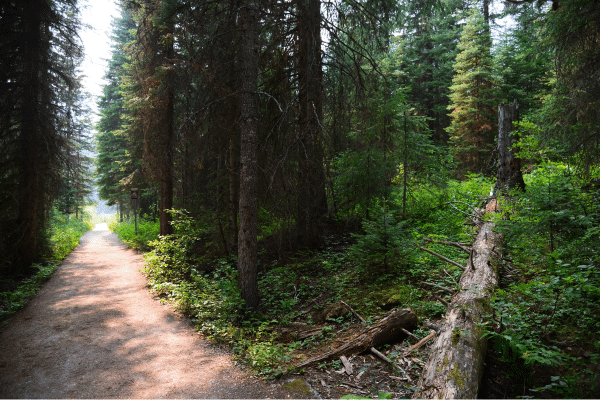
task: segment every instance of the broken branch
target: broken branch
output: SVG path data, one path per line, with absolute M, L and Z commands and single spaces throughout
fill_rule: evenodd
M 366 324 L 366 321 L 351 307 L 346 303 L 344 301 L 340 301 L 341 304 L 343 305 L 355 316 L 364 324 Z
M 448 288 L 435 284 L 423 281 L 421 283 L 428 286 L 435 288 L 441 289 L 445 291 L 451 293 L 449 294 L 453 294 L 456 292 L 453 290 Z
M 465 268 L 461 265 L 460 264 L 445 257 L 433 251 L 422 247 L 418 247 L 418 249 L 424 251 L 437 257 L 460 268 L 460 269 L 465 270 Z
M 340 359 L 343 364 L 345 368 L 345 370 L 348 375 L 352 375 L 353 371 L 353 368 L 351 364 L 345 356 L 341 356 Z
M 466 247 L 462 244 L 457 242 L 447 241 L 442 241 L 434 240 L 426 237 L 425 242 L 452 246 L 460 249 L 468 254 L 470 254 L 470 249 Z
M 449 307 L 449 303 L 442 299 L 441 297 L 437 296 L 436 295 L 436 299 L 441 303 L 448 308 Z
M 420 339 L 409 331 L 403 328 L 401 328 L 401 331 L 408 335 L 409 336 L 414 338 L 418 340 L 417 341 Z
M 435 336 L 435 331 L 431 331 L 431 333 L 416 344 L 412 346 L 406 351 L 405 351 L 403 355 L 406 356 L 413 351 L 417 350 L 430 340 Z
M 380 358 L 388 363 L 393 364 L 394 364 L 392 360 L 391 360 L 382 353 L 373 347 L 372 346 L 369 350 L 374 354 Z

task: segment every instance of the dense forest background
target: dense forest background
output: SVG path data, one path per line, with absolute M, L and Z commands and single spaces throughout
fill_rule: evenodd
M 96 146 L 95 173 L 101 198 L 117 206 L 122 227 L 137 212 L 142 232 L 132 241 L 151 249 L 149 273 L 164 294 L 164 282 L 201 281 L 202 272 L 212 272 L 217 281 L 233 280 L 235 288 L 219 285 L 220 294 L 238 290 L 241 301 L 219 305 L 237 324 L 246 311 L 280 311 L 269 298 L 264 272 L 294 254 L 309 254 L 331 248 L 331 237 L 344 237 L 349 263 L 322 261 L 355 272 L 354 280 L 383 283 L 403 279 L 448 279 L 450 285 L 460 274 L 458 269 L 426 270 L 425 265 L 440 263 L 436 257 L 425 260 L 417 248 L 426 240 L 467 242 L 473 226 L 464 228 L 490 196 L 503 196 L 503 215 L 497 227 L 505 236 L 503 269 L 495 316 L 509 329 L 493 333 L 518 359 L 545 365 L 572 365 L 551 341 L 566 338 L 565 325 L 574 329 L 587 355 L 600 347 L 599 327 L 593 316 L 598 310 L 600 206 L 600 4 L 593 0 L 528 1 L 402 0 L 279 1 L 263 0 L 192 1 L 182 0 L 121 0 L 121 14 L 113 23 L 113 50 L 99 107 L 101 115 L 94 144 L 85 137 L 91 128 L 80 85 L 82 49 L 77 33 L 81 28 L 77 0 L 8 0 L 0 5 L 2 32 L 0 39 L 0 262 L 2 276 L 25 276 L 51 252 L 51 221 L 71 215 L 78 220 L 92 186 L 88 148 Z M 498 106 L 516 101 L 521 115 L 513 136 L 525 181 L 513 188 L 495 184 L 497 165 Z M 149 243 L 143 239 L 143 224 L 156 222 L 159 240 Z M 533 323 L 513 316 L 529 314 L 537 320 L 538 334 L 527 336 Z M 424 315 L 440 315 L 436 306 L 421 304 Z M 140 189 L 134 209 L 130 189 Z M 504 18 L 512 22 L 501 28 L 496 22 Z

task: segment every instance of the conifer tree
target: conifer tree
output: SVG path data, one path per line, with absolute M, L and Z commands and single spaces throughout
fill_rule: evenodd
M 0 73 L 0 265 L 2 272 L 17 274 L 24 272 L 32 263 L 40 260 L 46 249 L 45 236 L 49 212 L 61 181 L 60 173 L 63 169 L 65 149 L 75 111 L 69 107 L 60 93 L 76 88 L 75 80 L 77 60 L 81 55 L 77 32 L 79 26 L 77 0 L 10 0 L 0 2 L 0 18 L 3 33 L 0 37 L 0 58 L 2 62 Z
M 100 197 L 108 201 L 108 205 L 118 204 L 120 213 L 122 218 L 123 207 L 127 204 L 128 192 L 122 183 L 140 164 L 131 158 L 131 148 L 128 137 L 124 129 L 126 124 L 127 112 L 121 90 L 122 80 L 126 73 L 125 66 L 127 59 L 124 47 L 135 38 L 131 33 L 136 26 L 129 10 L 122 6 L 121 15 L 112 22 L 113 33 L 112 56 L 108 63 L 108 69 L 105 75 L 106 84 L 103 89 L 103 94 L 98 103 L 101 116 L 96 128 L 98 132 L 96 139 L 97 149 L 96 167 Z
M 494 144 L 494 136 L 496 124 L 496 88 L 493 81 L 493 60 L 490 52 L 491 38 L 483 17 L 477 8 L 472 8 L 458 44 L 459 53 L 454 66 L 455 74 L 452 82 L 450 98 L 451 103 L 448 107 L 451 112 L 452 121 L 447 129 L 454 149 L 455 157 L 461 167 L 462 173 L 468 171 L 482 173 L 486 170 L 486 164 L 490 157 Z
M 428 117 L 428 125 L 432 133 L 432 138 L 439 144 L 446 144 L 449 136 L 445 130 L 450 124 L 450 118 L 447 113 L 449 89 L 454 75 L 453 65 L 457 54 L 457 43 L 460 36 L 460 27 L 458 23 L 464 17 L 464 13 L 453 2 L 443 3 L 428 10 L 412 11 L 422 17 L 410 22 L 405 28 L 410 34 L 403 35 L 400 41 L 402 56 L 402 70 L 406 72 L 406 84 L 410 86 L 408 101 L 412 103 L 420 114 Z M 417 4 L 410 2 L 407 6 L 416 8 Z M 411 14 L 408 8 L 407 14 Z

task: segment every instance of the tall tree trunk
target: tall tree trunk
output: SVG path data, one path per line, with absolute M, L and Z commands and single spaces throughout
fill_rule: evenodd
M 327 211 L 325 188 L 325 176 L 323 166 L 323 157 L 321 145 L 322 125 L 322 94 L 323 96 L 320 24 L 321 20 L 320 9 L 321 0 L 301 0 L 297 2 L 298 18 L 298 53 L 297 57 L 298 67 L 299 119 L 299 139 L 298 203 L 297 222 L 299 240 L 305 245 L 310 247 L 316 245 L 319 240 L 319 231 L 318 227 L 319 217 Z
M 495 188 L 495 192 L 505 189 L 511 190 L 517 188 L 524 191 L 525 185 L 521 170 L 521 163 L 519 158 L 515 156 L 515 152 L 512 148 L 513 145 L 519 138 L 512 134 L 515 128 L 513 122 L 519 120 L 519 109 L 515 98 L 513 105 L 500 104 L 498 110 L 498 142 L 497 146 L 498 154 L 497 180 Z
M 172 216 L 166 211 L 173 208 L 173 149 L 174 127 L 174 75 L 173 58 L 174 54 L 173 41 L 173 25 L 172 21 L 167 21 L 168 28 L 161 42 L 165 43 L 162 46 L 163 58 L 161 62 L 166 69 L 166 79 L 163 96 L 164 96 L 162 123 L 160 127 L 158 152 L 159 152 L 158 162 L 159 178 L 159 217 L 160 235 L 165 236 L 173 233 L 173 228 L 171 224 Z
M 240 124 L 241 145 L 240 156 L 241 171 L 240 176 L 238 255 L 238 266 L 240 285 L 243 299 L 247 310 L 251 311 L 256 309 L 258 305 L 257 265 L 257 217 L 258 209 L 257 188 L 258 184 L 257 151 L 258 138 L 257 131 L 258 124 L 257 97 L 258 71 L 258 0 L 244 0 L 240 10 L 242 29 L 241 71 L 241 82 L 240 109 L 241 113 Z
M 237 160 L 237 140 L 230 139 L 229 146 L 229 222 L 231 234 L 231 241 L 233 248 L 237 247 L 238 237 L 238 182 L 238 176 L 239 170 Z
M 43 54 L 42 43 L 42 7 L 35 1 L 28 1 L 33 4 L 24 5 L 23 20 L 23 70 L 25 71 L 23 83 L 23 95 L 20 118 L 21 126 L 19 137 L 19 197 L 18 222 L 19 226 L 18 235 L 15 245 L 17 250 L 17 262 L 13 267 L 13 273 L 22 270 L 35 261 L 39 251 L 38 240 L 38 216 L 39 202 L 44 200 L 45 193 L 39 190 L 41 186 L 40 165 L 40 158 L 43 153 L 40 148 L 43 142 L 42 135 L 41 107 L 39 103 L 40 92 L 42 88 L 42 66 L 40 58 Z

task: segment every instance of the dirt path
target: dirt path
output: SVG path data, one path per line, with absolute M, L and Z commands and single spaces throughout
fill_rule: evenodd
M 0 331 L 0 398 L 112 398 L 116 397 L 139 398 L 277 398 L 290 397 L 288 392 L 276 385 L 271 385 L 242 371 L 233 365 L 230 357 L 199 338 L 188 322 L 179 318 L 166 306 L 152 298 L 139 271 L 142 266 L 141 256 L 128 249 L 103 225 L 98 225 L 95 230 L 85 234 L 79 247 L 71 254 L 34 299 Z

